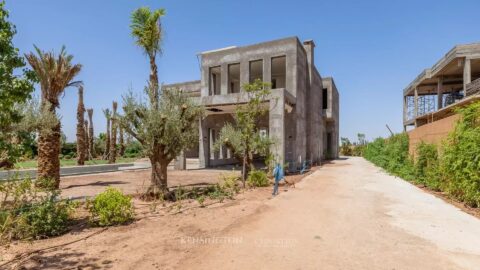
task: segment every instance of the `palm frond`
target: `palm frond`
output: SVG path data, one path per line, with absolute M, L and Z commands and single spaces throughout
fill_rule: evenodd
M 60 54 L 56 55 L 53 51 L 48 52 L 44 52 L 36 46 L 34 46 L 36 54 L 32 52 L 25 55 L 27 60 L 36 74 L 40 82 L 42 94 L 42 101 L 51 103 L 55 107 L 59 107 L 58 97 L 64 92 L 65 88 L 72 86 L 79 86 L 82 81 L 72 81 L 80 72 L 83 66 L 79 64 L 72 64 L 73 56 L 66 53 L 65 45 L 61 47 Z

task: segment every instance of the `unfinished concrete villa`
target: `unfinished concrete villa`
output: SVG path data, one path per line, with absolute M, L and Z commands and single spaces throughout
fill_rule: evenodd
M 271 94 L 265 102 L 269 109 L 267 114 L 258 121 L 258 127 L 261 133 L 274 139 L 276 143 L 270 150 L 280 163 L 298 164 L 307 161 L 318 165 L 322 159 L 338 157 L 339 127 L 339 94 L 332 78 L 322 78 L 314 64 L 314 43 L 311 39 L 301 43 L 296 36 L 242 47 L 229 47 L 200 53 L 201 80 L 165 85 L 163 89 L 178 88 L 187 92 L 206 108 L 206 116 L 200 120 L 199 131 L 199 146 L 184 154 L 188 157 L 198 157 L 201 168 L 237 163 L 226 147 L 217 152 L 213 151 L 213 145 L 225 123 L 234 121 L 233 116 L 236 105 L 247 102 L 247 96 L 243 93 L 242 85 L 253 82 L 257 79 L 271 83 Z
M 411 153 L 418 142 L 423 141 L 430 143 L 439 143 L 453 128 L 458 116 L 454 113 L 454 109 L 460 106 L 464 106 L 480 99 L 480 43 L 457 45 L 452 49 L 432 67 L 426 69 L 421 73 L 404 89 L 403 98 L 403 123 L 405 131 L 409 130 Z

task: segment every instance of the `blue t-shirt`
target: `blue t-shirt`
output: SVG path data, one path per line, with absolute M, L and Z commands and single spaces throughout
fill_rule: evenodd
M 283 169 L 280 165 L 281 164 L 277 164 L 275 168 L 274 167 L 274 172 L 273 172 L 275 180 L 275 182 L 278 182 L 284 178 L 284 174 Z

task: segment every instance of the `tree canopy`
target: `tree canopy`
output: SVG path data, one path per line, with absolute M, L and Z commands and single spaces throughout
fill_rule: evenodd
M 12 140 L 19 139 L 19 134 L 16 126 L 22 119 L 22 110 L 20 107 L 28 101 L 34 89 L 33 84 L 35 77 L 32 71 L 25 68 L 25 61 L 19 54 L 19 50 L 14 47 L 12 40 L 16 32 L 15 26 L 7 20 L 9 16 L 8 12 L 5 8 L 5 2 L 1 0 L 0 5 L 0 131 L 0 167 L 5 166 L 11 166 L 20 153 L 19 144 L 12 144 Z

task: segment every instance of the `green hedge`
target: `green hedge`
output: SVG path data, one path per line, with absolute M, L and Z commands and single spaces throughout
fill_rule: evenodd
M 433 190 L 441 191 L 473 207 L 480 207 L 480 101 L 467 107 L 456 110 L 462 116 L 449 136 L 439 147 L 423 142 L 417 145 L 415 162 L 408 154 L 408 135 L 404 133 L 394 135 L 387 139 L 379 138 L 367 145 L 364 154 L 365 158 L 390 173 L 416 183 L 422 184 Z

